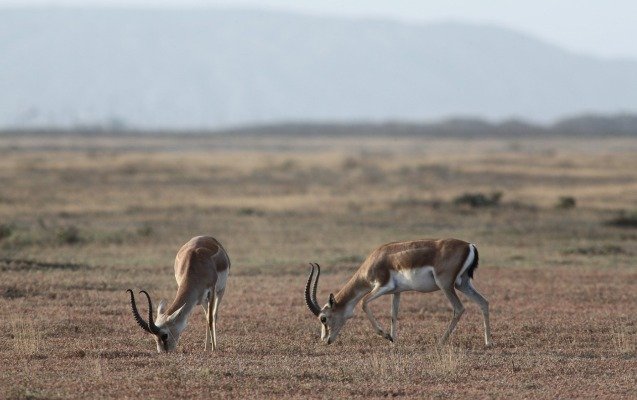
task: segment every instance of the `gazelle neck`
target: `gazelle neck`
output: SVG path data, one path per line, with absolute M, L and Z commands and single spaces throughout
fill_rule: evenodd
M 373 289 L 365 281 L 361 280 L 356 276 L 353 276 L 347 283 L 335 296 L 335 301 L 339 308 L 342 307 L 346 318 L 350 318 L 353 314 L 355 307 L 362 298 L 369 293 Z
M 200 296 L 194 291 L 185 290 L 185 288 L 180 287 L 175 298 L 166 311 L 167 324 L 171 325 L 175 329 L 180 333 L 184 330 L 187 324 L 188 317 L 200 300 Z

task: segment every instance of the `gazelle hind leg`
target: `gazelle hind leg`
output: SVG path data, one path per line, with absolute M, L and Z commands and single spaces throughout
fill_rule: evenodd
M 453 316 L 446 331 L 440 340 L 440 344 L 444 344 L 448 339 L 451 334 L 454 330 L 463 313 L 464 313 L 464 308 L 453 287 L 453 285 L 450 287 L 442 287 L 441 289 L 447 298 L 450 302 L 453 308 Z
M 204 347 L 204 351 L 207 351 L 211 338 L 211 334 L 208 321 L 209 319 L 207 307 L 206 305 L 202 303 L 201 305 L 204 312 L 204 315 L 206 319 L 206 335 Z
M 213 349 L 216 349 L 218 347 L 217 343 L 216 328 L 218 309 L 224 293 L 225 292 L 225 288 L 218 292 L 214 298 L 214 304 L 212 312 L 212 331 Z
M 214 294 L 214 290 L 211 290 L 210 294 L 210 298 L 208 304 L 207 322 L 208 332 L 211 332 L 210 339 L 211 346 L 213 352 L 216 348 L 216 344 L 213 327 L 214 328 L 213 305 L 216 300 Z
M 463 277 L 462 283 L 458 288 L 461 292 L 465 294 L 468 298 L 475 302 L 481 309 L 483 316 L 485 343 L 486 347 L 492 346 L 492 340 L 490 331 L 489 314 L 489 304 L 487 300 L 473 287 L 470 277 Z

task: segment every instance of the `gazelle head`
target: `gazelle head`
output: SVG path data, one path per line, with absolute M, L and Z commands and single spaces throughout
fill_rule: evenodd
M 147 297 L 149 314 L 147 322 L 142 318 L 138 311 L 132 290 L 128 289 L 130 295 L 131 307 L 133 315 L 138 325 L 147 332 L 153 335 L 157 345 L 157 352 L 165 352 L 174 350 L 178 342 L 181 333 L 185 327 L 185 323 L 181 323 L 178 317 L 184 306 L 170 315 L 165 315 L 165 301 L 161 301 L 157 310 L 158 315 L 156 321 L 153 321 L 152 303 L 150 297 L 146 291 L 142 290 L 139 294 L 143 293 Z
M 307 306 L 314 315 L 317 316 L 321 324 L 321 340 L 329 344 L 333 343 L 338 336 L 347 319 L 345 312 L 345 307 L 339 307 L 335 299 L 333 294 L 330 294 L 328 302 L 323 308 L 319 308 L 316 296 L 316 294 L 320 272 L 320 266 L 315 263 L 311 263 L 312 269 L 305 288 L 305 298 Z M 312 283 L 315 270 L 316 270 L 316 277 Z

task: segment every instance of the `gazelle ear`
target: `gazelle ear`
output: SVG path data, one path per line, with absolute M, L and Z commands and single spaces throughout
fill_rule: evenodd
M 162 299 L 159 304 L 157 308 L 157 312 L 159 316 L 159 314 L 164 314 L 166 307 L 166 301 Z
M 181 307 L 174 312 L 168 317 L 168 321 L 172 321 L 177 318 L 184 309 L 186 305 L 186 303 L 184 303 Z
M 331 293 L 330 292 L 329 301 L 329 306 L 332 307 L 333 307 L 335 303 L 335 299 L 333 294 Z

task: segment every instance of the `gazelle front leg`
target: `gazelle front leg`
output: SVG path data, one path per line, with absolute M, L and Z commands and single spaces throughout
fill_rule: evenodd
M 381 326 L 374 317 L 369 307 L 369 303 L 373 300 L 385 294 L 392 289 L 385 287 L 381 286 L 377 286 L 368 294 L 363 298 L 362 303 L 362 307 L 373 327 L 379 335 L 384 337 L 392 342 L 394 341 L 393 337 L 389 334 L 385 332 Z
M 391 318 L 390 336 L 391 336 L 394 342 L 397 338 L 397 324 L 398 314 L 400 299 L 400 293 L 394 293 L 392 301 Z

